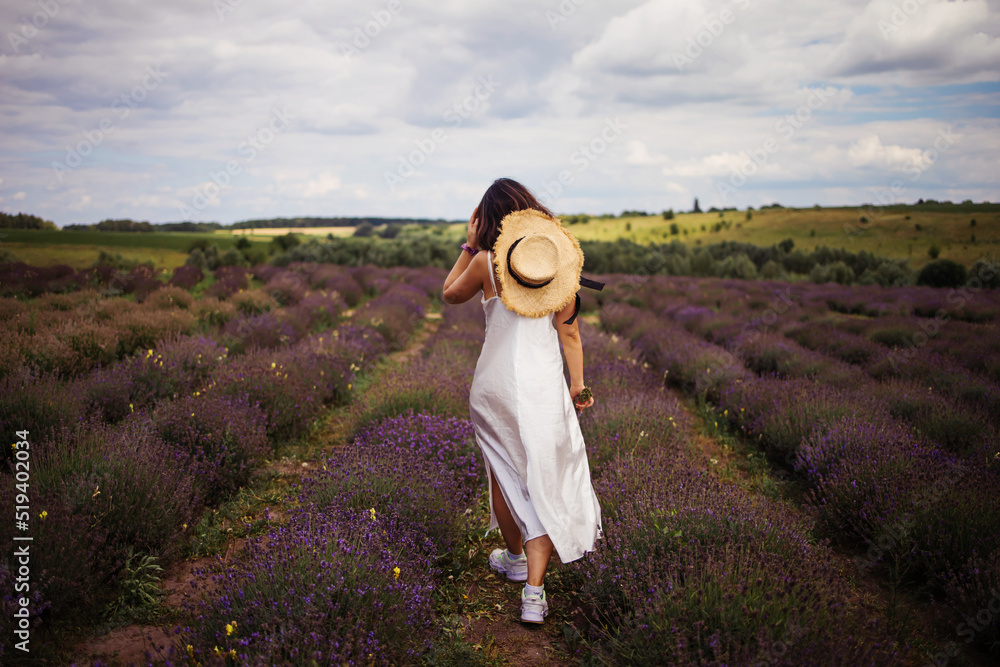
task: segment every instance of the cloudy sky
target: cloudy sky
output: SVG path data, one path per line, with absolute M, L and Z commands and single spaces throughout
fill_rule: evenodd
M 500 175 L 522 180 L 559 213 L 688 210 L 697 196 L 703 206 L 842 205 L 926 198 L 1000 202 L 1000 0 L 542 0 L 536 1 L 388 0 L 284 3 L 247 0 L 4 0 L 0 11 L 0 210 L 30 212 L 62 224 L 126 217 L 157 222 L 186 220 L 230 222 L 258 217 L 359 215 L 466 218 L 487 186 Z

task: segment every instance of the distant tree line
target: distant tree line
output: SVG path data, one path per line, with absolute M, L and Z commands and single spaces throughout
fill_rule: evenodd
M 982 213 L 993 212 L 1000 212 L 1000 204 L 987 202 L 976 203 L 971 200 L 966 200 L 957 204 L 950 201 L 939 201 L 932 199 L 919 199 L 915 204 L 896 204 L 884 206 L 869 204 L 862 204 L 860 208 L 874 208 L 893 213 L 901 213 L 914 211 L 941 212 L 953 213 L 960 212 L 978 212 Z
M 95 224 L 71 224 L 63 227 L 63 231 L 104 231 L 127 232 L 184 232 L 199 233 L 212 232 L 223 227 L 220 223 L 213 222 L 207 223 L 184 222 L 170 223 L 152 223 L 145 221 L 136 221 L 129 219 L 107 219 Z
M 59 229 L 55 223 L 44 219 L 37 216 L 23 213 L 11 214 L 0 212 L 0 228 L 11 229 L 30 229 L 53 230 Z

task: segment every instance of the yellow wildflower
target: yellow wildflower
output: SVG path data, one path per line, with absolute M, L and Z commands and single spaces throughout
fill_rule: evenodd
M 39 515 L 40 518 L 43 522 L 47 517 L 47 511 L 43 510 Z
M 193 646 L 189 644 L 186 646 L 186 650 L 189 656 L 193 658 L 194 650 Z
M 400 575 L 401 571 L 399 567 L 397 567 L 399 566 L 395 567 L 393 571 L 394 575 L 394 579 L 398 579 Z
M 132 403 L 129 403 L 130 412 L 134 412 L 134 408 Z
M 272 369 L 276 367 L 276 363 L 272 361 L 271 366 Z
M 233 624 L 227 624 L 226 627 L 226 632 L 227 636 L 228 636 L 232 635 L 235 629 Z
M 375 521 L 376 519 L 376 513 L 374 508 L 370 508 L 370 514 L 372 521 Z
M 237 655 L 235 649 L 231 649 L 229 653 L 229 657 L 234 660 L 236 659 Z

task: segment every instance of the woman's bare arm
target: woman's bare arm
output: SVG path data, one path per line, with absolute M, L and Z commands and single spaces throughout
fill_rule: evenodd
M 572 324 L 568 325 L 563 323 L 573 315 L 575 308 L 575 300 L 573 300 L 556 315 L 556 326 L 570 373 L 570 395 L 577 407 L 582 409 L 593 405 L 595 399 L 591 398 L 583 404 L 577 403 L 577 398 L 584 387 L 583 368 L 583 350 L 582 341 L 579 331 L 578 320 L 574 320 Z
M 483 287 L 484 266 L 487 260 L 485 252 L 478 253 L 473 257 L 463 250 L 452 270 L 445 282 L 442 298 L 445 303 L 452 304 L 459 304 L 468 301 L 481 291 Z

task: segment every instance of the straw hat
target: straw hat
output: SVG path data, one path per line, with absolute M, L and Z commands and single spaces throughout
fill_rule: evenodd
M 500 223 L 500 232 L 494 247 L 494 260 L 502 290 L 501 299 L 508 309 L 527 317 L 541 317 L 558 311 L 573 301 L 580 287 L 584 257 L 578 241 L 559 221 L 533 209 L 525 209 L 508 214 Z

